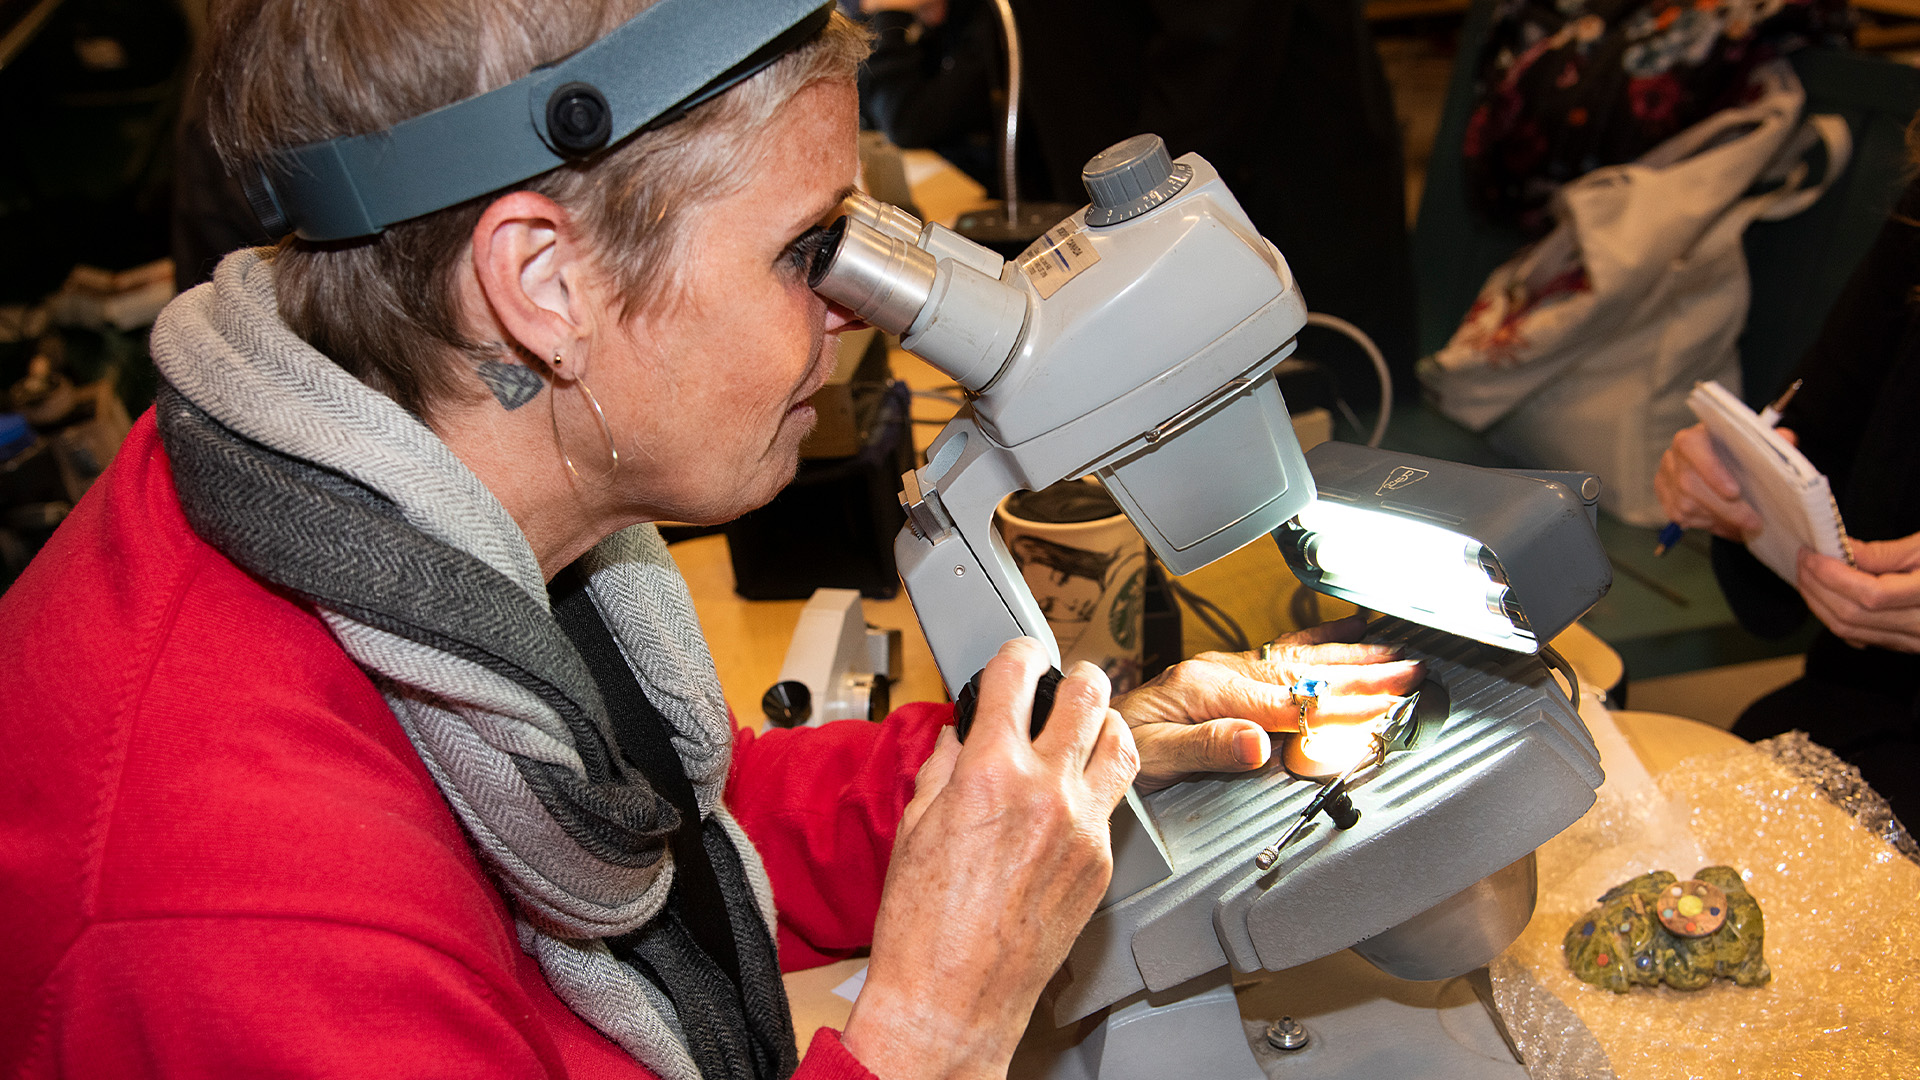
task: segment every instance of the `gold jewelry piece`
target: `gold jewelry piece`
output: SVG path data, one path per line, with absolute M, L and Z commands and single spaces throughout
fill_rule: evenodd
M 610 478 L 619 468 L 620 459 L 613 433 L 601 407 L 582 376 L 575 376 L 572 380 L 573 384 L 586 398 L 597 420 L 608 448 L 611 460 L 611 466 L 595 479 L 603 480 Z M 556 381 L 550 404 L 550 421 L 557 448 L 561 450 L 563 461 L 571 475 L 578 479 L 583 479 L 582 475 L 571 460 L 564 446 L 557 420 L 557 400 L 559 387 Z M 556 353 L 548 366 L 557 373 L 561 369 L 563 354 Z
M 1326 692 L 1327 685 L 1324 679 L 1306 678 L 1291 684 L 1288 688 L 1291 703 L 1295 706 L 1298 712 L 1298 729 L 1300 737 L 1304 739 L 1310 735 L 1308 715 L 1310 709 L 1317 706 L 1319 698 Z

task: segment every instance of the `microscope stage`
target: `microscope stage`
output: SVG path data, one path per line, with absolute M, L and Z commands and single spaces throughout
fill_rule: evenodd
M 1534 656 L 1506 651 L 1395 619 L 1377 621 L 1368 640 L 1401 643 L 1446 690 L 1452 708 L 1412 749 L 1389 754 L 1381 767 L 1355 775 L 1350 791 L 1361 818 L 1352 830 L 1337 831 L 1322 818 L 1286 848 L 1271 871 L 1257 870 L 1253 856 L 1282 835 L 1320 786 L 1290 777 L 1276 760 L 1254 775 L 1198 779 L 1148 796 L 1144 799 L 1174 873 L 1097 911 L 1049 990 L 1053 1019 L 1063 1026 L 1143 990 L 1164 991 L 1226 965 L 1239 972 L 1283 971 L 1379 937 L 1515 864 L 1586 812 L 1603 777 L 1592 739 L 1542 662 Z M 1441 978 L 1478 967 L 1506 941 L 1433 942 L 1433 957 L 1414 957 L 1414 968 L 1448 965 L 1458 970 L 1420 971 L 1419 978 Z M 1532 908 L 1529 888 L 1517 926 Z

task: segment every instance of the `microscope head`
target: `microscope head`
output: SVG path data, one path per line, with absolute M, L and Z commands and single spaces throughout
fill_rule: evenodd
M 1083 173 L 1092 201 L 1009 262 L 937 225 L 923 225 L 902 212 L 857 195 L 814 264 L 814 287 L 889 333 L 969 391 L 978 430 L 1012 454 L 1027 485 L 1037 488 L 1062 478 L 1097 472 L 1164 562 L 1179 574 L 1213 561 L 1289 518 L 1312 498 L 1312 486 L 1271 372 L 1291 350 L 1307 309 L 1282 255 L 1259 234 L 1214 170 L 1195 154 L 1171 162 L 1159 137 L 1143 134 L 1092 158 Z

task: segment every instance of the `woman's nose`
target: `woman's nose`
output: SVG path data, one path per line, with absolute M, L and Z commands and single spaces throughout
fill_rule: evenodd
M 869 324 L 860 319 L 849 309 L 835 302 L 827 301 L 824 331 L 829 334 L 853 331 L 866 328 Z

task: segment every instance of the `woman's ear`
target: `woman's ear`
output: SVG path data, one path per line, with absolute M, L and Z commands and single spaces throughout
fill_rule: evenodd
M 472 234 L 472 257 L 478 288 L 500 331 L 513 343 L 543 360 L 568 351 L 575 343 L 592 337 L 589 259 L 569 212 L 551 199 L 533 192 L 517 191 L 495 199 L 483 212 Z

